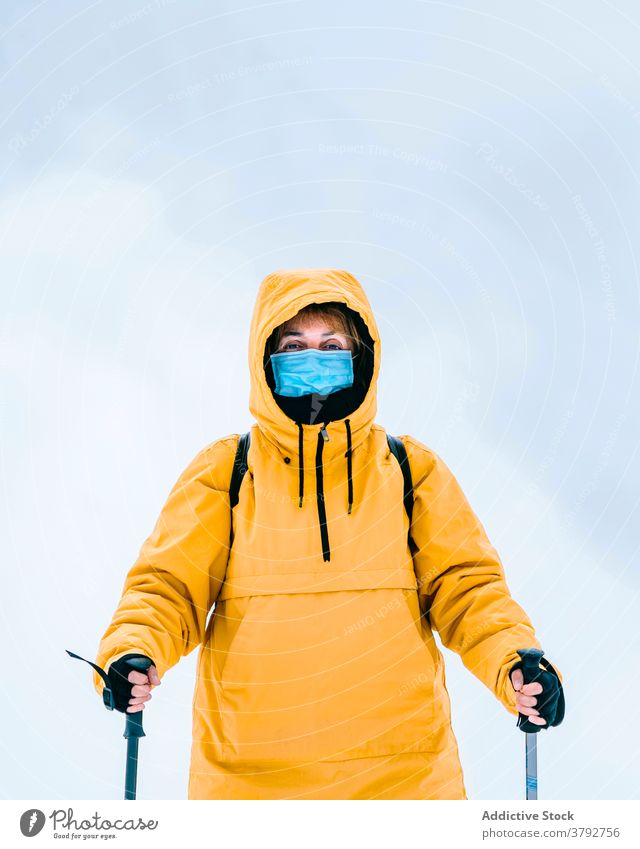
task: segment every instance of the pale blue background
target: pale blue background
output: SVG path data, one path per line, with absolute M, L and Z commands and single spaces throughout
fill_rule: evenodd
M 0 156 L 1 326 L 2 594 L 1 795 L 6 798 L 121 798 L 124 766 L 123 716 L 107 714 L 92 688 L 90 668 L 67 657 L 65 647 L 91 658 L 119 600 L 124 578 L 179 472 L 205 443 L 250 427 L 246 354 L 250 315 L 259 281 L 277 267 L 336 266 L 351 270 L 367 290 L 383 337 L 378 422 L 394 433 L 411 433 L 439 452 L 457 475 L 503 558 L 510 590 L 532 619 L 549 658 L 566 677 L 567 718 L 562 726 L 539 735 L 541 799 L 627 799 L 639 796 L 638 747 L 638 446 L 640 78 L 637 56 L 640 12 L 633 2 L 478 2 L 311 3 L 95 2 L 3 3 Z M 470 799 L 523 799 L 523 736 L 508 713 L 451 652 L 445 652 L 454 721 Z M 186 798 L 196 651 L 171 670 L 146 711 L 139 790 L 143 798 Z

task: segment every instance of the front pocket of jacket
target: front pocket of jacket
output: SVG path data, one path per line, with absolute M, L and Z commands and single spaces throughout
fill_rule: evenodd
M 255 597 L 249 596 L 236 597 L 218 603 L 218 608 L 213 615 L 218 617 L 213 624 L 213 638 L 212 643 L 214 671 L 216 680 L 223 684 L 229 675 L 234 676 L 233 669 L 240 649 L 243 631 L 251 622 L 249 611 Z
M 230 644 L 220 680 L 223 695 L 228 759 L 266 762 L 330 760 L 432 750 L 434 662 L 408 606 L 404 590 L 397 587 L 377 590 L 258 595 L 245 604 L 245 615 Z

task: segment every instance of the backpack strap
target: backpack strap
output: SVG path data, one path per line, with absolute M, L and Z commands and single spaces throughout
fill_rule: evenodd
M 244 476 L 248 468 L 247 460 L 250 441 L 250 432 L 239 435 L 232 471 L 229 488 L 229 495 L 231 514 L 239 499 L 239 491 Z M 230 529 L 229 552 L 233 544 L 234 531 L 233 530 L 233 515 L 230 516 Z
M 409 521 L 409 527 L 411 528 L 414 498 L 412 477 L 409 460 L 404 444 L 400 438 L 387 434 L 387 442 L 392 453 L 396 458 L 399 464 L 403 474 L 404 485 L 403 492 L 403 499 L 405 508 Z M 409 530 L 408 540 L 409 548 L 413 556 L 419 549 L 415 543 Z
M 230 505 L 232 510 L 238 502 L 240 486 L 243 478 L 248 468 L 247 464 L 248 452 L 250 444 L 250 431 L 239 436 L 229 489 Z
M 413 484 L 410 466 L 405 446 L 401 439 L 387 434 L 387 440 L 391 451 L 396 458 L 400 466 L 403 473 L 404 483 L 404 493 L 403 497 L 405 509 L 407 513 L 410 523 L 412 519 L 413 501 Z

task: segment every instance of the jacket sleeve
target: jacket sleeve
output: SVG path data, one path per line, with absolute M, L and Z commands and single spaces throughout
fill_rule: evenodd
M 410 436 L 403 436 L 413 477 L 414 495 L 411 535 L 416 546 L 413 555 L 421 607 L 439 634 L 443 645 L 459 654 L 464 665 L 492 691 L 510 713 L 519 715 L 515 704 L 515 692 L 509 677 L 510 667 L 520 659 L 517 648 L 542 648 L 529 618 L 509 592 L 502 564 L 481 523 L 471 508 L 459 484 L 443 460 L 418 440 Z
M 131 652 L 144 654 L 153 659 L 160 677 L 204 640 L 207 616 L 219 593 L 225 574 L 228 557 L 231 520 L 229 496 L 229 486 L 238 436 L 234 435 L 215 441 L 200 451 L 181 474 L 168 496 L 151 534 L 142 545 L 138 558 L 127 574 L 121 598 L 111 622 L 101 640 L 95 663 L 107 671 L 112 662 Z M 105 682 L 94 672 L 94 687 L 101 696 Z

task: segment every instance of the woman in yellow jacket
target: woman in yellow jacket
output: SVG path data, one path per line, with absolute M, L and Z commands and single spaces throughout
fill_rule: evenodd
M 201 450 L 180 476 L 126 579 L 121 601 L 100 644 L 96 662 L 121 682 L 119 710 L 142 711 L 152 688 L 179 659 L 200 645 L 193 705 L 193 736 L 188 793 L 189 799 L 466 799 L 463 777 L 451 721 L 443 658 L 434 640 L 432 628 L 511 713 L 538 725 L 558 723 L 535 699 L 543 689 L 539 683 L 523 685 L 520 669 L 509 678 L 521 648 L 541 648 L 529 619 L 509 593 L 501 562 L 450 470 L 434 452 L 414 437 L 403 435 L 413 480 L 414 500 L 411 524 L 403 504 L 403 472 L 389 449 L 384 428 L 374 422 L 381 355 L 379 332 L 361 283 L 343 269 L 281 270 L 265 277 L 258 292 L 249 340 L 251 434 L 247 465 L 236 506 L 230 510 L 229 488 L 239 435 L 220 438 Z M 148 676 L 125 665 L 130 653 L 153 659 Z M 103 680 L 94 672 L 95 689 L 102 695 Z

